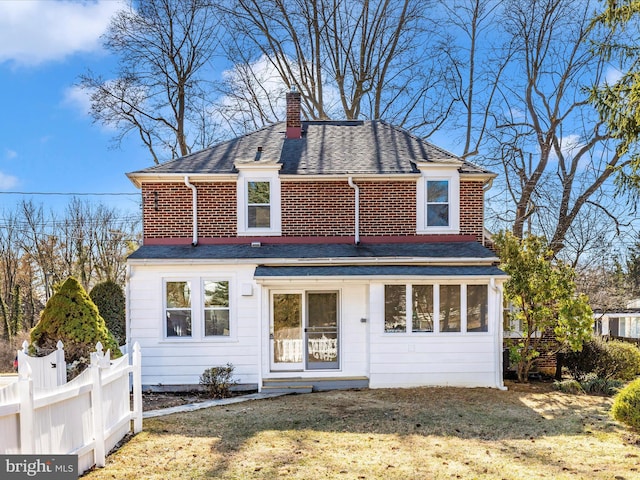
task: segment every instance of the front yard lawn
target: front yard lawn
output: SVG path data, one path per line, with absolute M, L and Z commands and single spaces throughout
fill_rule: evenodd
M 640 437 L 611 419 L 608 413 L 612 401 L 608 398 L 582 395 L 578 396 L 551 391 L 545 383 L 528 386 L 513 385 L 507 392 L 488 389 L 427 388 L 338 391 L 288 396 L 236 404 L 145 420 L 144 431 L 107 458 L 107 467 L 86 474 L 85 479 L 194 479 L 209 478 L 232 479 L 446 479 L 640 479 Z

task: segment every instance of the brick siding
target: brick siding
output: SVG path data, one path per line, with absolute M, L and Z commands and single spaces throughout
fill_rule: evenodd
M 282 237 L 333 237 L 354 235 L 354 212 L 355 198 L 354 191 L 346 181 L 309 181 L 305 182 L 283 181 L 281 185 Z M 360 191 L 360 236 L 410 236 L 416 234 L 416 181 L 379 182 L 371 181 L 357 181 Z M 142 190 L 144 239 L 189 239 L 192 235 L 192 190 L 182 183 L 157 183 L 143 183 Z M 195 184 L 198 192 L 198 234 L 200 238 L 229 238 L 237 236 L 236 182 L 207 182 Z M 483 229 L 483 197 L 482 182 L 462 182 L 460 186 L 460 234 L 474 236 L 478 241 L 482 241 Z

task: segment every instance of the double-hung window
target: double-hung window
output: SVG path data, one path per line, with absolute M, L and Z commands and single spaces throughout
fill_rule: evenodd
M 166 337 L 191 337 L 192 333 L 191 289 L 191 283 L 188 281 L 167 281 L 165 284 L 165 303 Z
M 281 205 L 281 184 L 278 172 L 281 164 L 254 164 L 239 163 L 235 164 L 239 171 L 237 182 L 237 232 L 239 236 L 281 236 L 281 224 L 282 220 Z
M 271 228 L 271 204 L 270 181 L 247 181 L 247 224 L 248 228 Z
M 217 281 L 205 280 L 203 284 L 204 286 L 204 336 L 230 336 L 229 281 Z
M 458 170 L 443 168 L 432 168 L 421 164 L 422 174 L 417 183 L 416 198 L 417 203 L 416 208 L 417 215 L 416 222 L 417 233 L 424 234 L 458 234 L 460 230 L 460 179 Z
M 450 223 L 449 214 L 449 180 L 426 180 L 426 227 L 449 227 Z
M 407 332 L 408 327 L 413 332 L 434 332 L 433 295 L 433 285 L 385 285 L 385 332 L 390 333 Z M 409 317 L 411 320 L 408 326 L 407 323 Z M 406 299 L 410 299 L 409 303 Z

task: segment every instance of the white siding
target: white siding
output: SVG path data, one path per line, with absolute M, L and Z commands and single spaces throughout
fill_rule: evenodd
M 255 266 L 221 265 L 212 266 L 200 265 L 131 265 L 128 293 L 129 297 L 129 343 L 139 342 L 143 351 L 142 362 L 142 385 L 173 385 L 198 384 L 200 376 L 205 369 L 230 363 L 234 366 L 234 377 L 241 383 L 259 383 L 259 318 L 260 290 L 253 281 Z M 200 286 L 201 280 L 210 278 L 230 280 L 230 300 L 231 306 L 230 321 L 232 333 L 230 337 L 202 338 L 202 320 Z M 163 283 L 164 279 L 192 279 L 193 338 L 165 338 L 164 327 L 164 297 Z M 253 284 L 253 295 L 243 297 L 239 292 L 244 283 Z
M 500 359 L 502 350 L 501 322 L 497 308 L 499 297 L 493 288 L 489 288 L 489 332 L 449 333 L 384 333 L 384 284 L 374 282 L 371 286 L 370 362 L 370 388 L 429 386 L 495 387 L 502 388 Z
M 502 345 L 501 294 L 499 288 L 488 287 L 488 304 L 489 331 L 462 333 L 384 333 L 384 283 L 380 281 L 364 281 L 328 279 L 303 281 L 278 279 L 257 284 L 253 278 L 256 265 L 131 265 L 128 293 L 129 317 L 129 342 L 138 341 L 142 348 L 142 385 L 174 385 L 197 384 L 204 369 L 229 363 L 235 366 L 235 377 L 240 383 L 261 384 L 263 378 L 310 377 L 369 377 L 372 388 L 438 385 L 495 387 L 502 388 Z M 293 291 L 300 292 L 338 290 L 339 294 L 340 369 L 327 370 L 272 372 L 270 366 L 270 296 L 273 291 Z M 228 279 L 230 283 L 231 321 L 232 335 L 218 339 L 202 338 L 201 294 L 197 282 L 211 277 Z M 164 337 L 163 280 L 192 280 L 193 338 L 169 338 Z M 249 296 L 243 285 L 253 285 Z

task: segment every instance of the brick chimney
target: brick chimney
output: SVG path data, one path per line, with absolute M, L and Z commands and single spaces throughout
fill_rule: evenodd
M 301 96 L 299 92 L 295 91 L 291 91 L 286 94 L 286 104 L 287 108 L 286 113 L 286 139 L 297 139 L 301 138 Z

